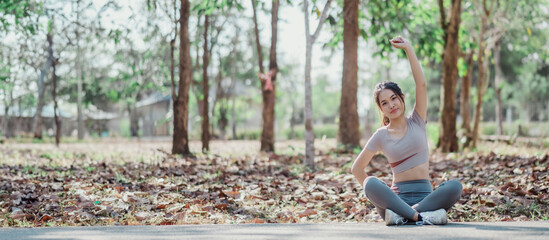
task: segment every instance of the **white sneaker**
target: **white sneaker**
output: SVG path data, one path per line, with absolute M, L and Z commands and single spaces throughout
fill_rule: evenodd
M 420 213 L 423 219 L 423 221 L 421 222 L 417 222 L 418 225 L 424 225 L 422 224 L 431 225 L 443 225 L 447 224 L 447 212 L 443 209 L 439 209 L 435 211 L 424 212 Z
M 404 218 L 395 213 L 389 209 L 386 209 L 385 214 L 385 220 L 386 226 L 395 225 L 403 225 L 407 223 L 407 219 Z

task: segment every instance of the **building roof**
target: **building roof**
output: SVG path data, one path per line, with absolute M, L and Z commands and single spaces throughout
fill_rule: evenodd
M 171 99 L 171 94 L 164 94 L 159 92 L 155 92 L 153 93 L 147 97 L 141 100 L 136 103 L 136 108 L 142 107 L 154 104 L 159 102 L 170 101 Z

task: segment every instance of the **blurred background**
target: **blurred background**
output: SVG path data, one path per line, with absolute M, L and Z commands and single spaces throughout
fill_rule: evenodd
M 411 41 L 421 63 L 428 85 L 428 135 L 431 145 L 443 147 L 440 141 L 452 141 L 465 148 L 475 135 L 484 139 L 537 142 L 533 138 L 547 138 L 549 134 L 549 9 L 547 0 L 513 1 L 468 0 L 458 1 L 373 0 L 365 1 L 312 1 L 307 8 L 311 36 L 322 22 L 311 50 L 311 69 L 306 68 L 307 40 L 303 1 L 277 1 L 277 30 L 273 29 L 273 1 L 207 1 L 190 1 L 187 34 L 191 76 L 188 84 L 188 111 L 187 124 L 188 140 L 204 140 L 203 131 L 210 133 L 205 141 L 239 139 L 260 140 L 265 127 L 263 113 L 266 94 L 274 93 L 273 140 L 304 139 L 306 114 L 306 72 L 310 71 L 313 130 L 317 139 L 333 138 L 344 144 L 358 145 L 343 139 L 341 122 L 348 114 L 339 110 L 353 103 L 342 103 L 343 96 L 355 94 L 356 130 L 363 144 L 380 125 L 377 108 L 372 96 L 374 86 L 381 81 L 396 81 L 406 95 L 407 114 L 413 108 L 415 87 L 406 55 L 390 46 L 388 40 L 400 34 Z M 0 4 L 0 57 L 0 116 L 2 141 L 25 142 L 51 141 L 58 134 L 62 143 L 77 142 L 86 139 L 128 138 L 171 140 L 174 132 L 174 93 L 179 92 L 181 61 L 181 1 L 163 0 L 116 1 L 100 0 L 3 0 Z M 356 59 L 354 87 L 346 80 L 344 59 Z M 257 73 L 265 73 L 276 68 L 275 78 L 261 81 Z M 347 51 L 344 41 L 354 35 L 356 46 Z M 346 31 L 348 19 L 356 15 L 352 34 Z M 275 68 L 271 65 L 273 45 L 276 53 Z M 275 86 L 272 91 L 266 86 L 267 82 Z M 454 151 L 451 143 L 445 151 Z M 444 138 L 446 131 L 453 137 Z

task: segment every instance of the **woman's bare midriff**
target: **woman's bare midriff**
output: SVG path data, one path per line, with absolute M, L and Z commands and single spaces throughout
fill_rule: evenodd
M 393 179 L 393 184 L 399 182 L 424 179 L 430 180 L 429 171 L 429 162 L 427 162 L 407 170 L 406 171 L 394 174 Z

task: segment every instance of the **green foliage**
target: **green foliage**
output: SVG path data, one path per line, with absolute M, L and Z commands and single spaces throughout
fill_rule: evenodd
M 426 126 L 427 137 L 429 142 L 434 144 L 432 145 L 435 146 L 439 143 L 438 142 L 440 134 L 440 125 L 437 123 L 430 123 L 428 122 Z
M 196 5 L 192 8 L 192 12 L 196 12 L 201 15 L 202 14 L 209 15 L 213 13 L 217 10 L 226 11 L 232 8 L 233 7 L 235 7 L 240 11 L 244 9 L 241 3 L 237 0 L 203 0 L 205 1 L 201 1 Z
M 35 16 L 36 15 L 40 15 L 43 7 L 43 3 L 37 3 L 32 0 L 2 0 L 0 3 L 0 18 L 1 28 L 4 32 L 8 32 L 11 25 L 15 25 L 16 30 L 22 30 L 22 32 L 27 33 L 32 35 L 35 34 L 38 27 L 38 22 L 33 21 Z
M 443 33 L 438 25 L 436 18 L 438 9 L 435 4 L 427 4 L 423 2 L 419 3 L 411 0 L 390 0 L 386 1 L 378 0 L 374 0 L 365 2 L 365 8 L 367 9 L 368 31 L 370 38 L 375 40 L 379 50 L 374 55 L 376 56 L 387 57 L 387 53 L 395 50 L 390 44 L 389 40 L 399 35 L 402 35 L 410 39 L 415 48 L 418 55 L 436 57 L 441 54 L 442 46 L 441 37 Z M 399 54 L 403 55 L 403 51 L 398 51 Z M 409 37 L 403 34 L 409 32 Z

